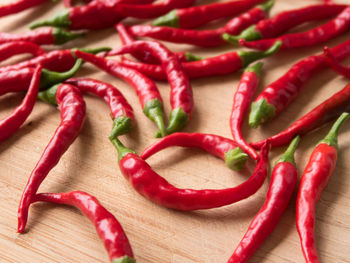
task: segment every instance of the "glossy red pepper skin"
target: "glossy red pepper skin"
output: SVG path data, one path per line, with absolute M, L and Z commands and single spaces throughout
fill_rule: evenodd
M 39 161 L 36 165 L 30 176 L 21 198 L 18 213 L 18 232 L 21 233 L 24 231 L 27 221 L 29 207 L 39 187 L 50 171 L 59 161 L 61 157 L 78 136 L 84 123 L 86 111 L 85 104 L 80 90 L 72 85 L 66 84 L 62 84 L 57 87 L 56 99 L 61 115 L 61 122 L 54 135 L 45 149 Z
M 75 192 L 57 193 L 41 193 L 34 196 L 32 203 L 39 202 L 47 202 L 72 206 L 77 208 L 94 224 L 97 234 L 103 242 L 106 249 L 109 255 L 111 262 L 115 262 L 114 260 L 122 260 L 117 262 L 125 262 L 121 259 L 131 263 L 136 261 L 133 260 L 133 253 L 128 239 L 121 225 L 115 217 L 107 209 L 103 207 L 95 197 L 80 191 L 73 191 Z
M 6 16 L 9 15 L 16 14 L 20 12 L 44 3 L 48 1 L 46 0 L 16 0 L 4 5 L 0 5 L 0 17 Z
M 343 76 L 347 78 L 350 78 L 350 67 L 347 67 L 340 64 L 340 63 L 335 57 L 329 49 L 330 48 L 326 47 L 324 49 L 324 54 L 327 58 L 327 61 L 328 63 L 334 71 Z
M 33 43 L 29 42 L 21 41 L 17 41 L 15 42 L 5 43 L 0 45 L 0 61 L 3 61 L 15 55 L 29 53 L 33 55 L 35 57 L 45 54 L 45 51 L 37 45 Z
M 35 104 L 40 86 L 40 82 L 41 74 L 42 67 L 39 65 L 35 70 L 27 93 L 21 104 L 7 117 L 0 121 L 0 142 L 5 140 L 15 133 L 29 116 Z

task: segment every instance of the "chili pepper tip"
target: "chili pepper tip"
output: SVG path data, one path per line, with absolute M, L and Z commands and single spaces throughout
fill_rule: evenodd
M 118 153 L 118 159 L 119 161 L 123 159 L 128 153 L 137 154 L 134 151 L 124 146 L 118 138 L 112 138 L 114 139 L 110 139 L 110 140 L 116 149 Z
M 202 57 L 195 55 L 189 52 L 185 52 L 186 61 L 189 62 L 194 61 L 198 61 L 203 59 Z
M 242 151 L 243 150 L 239 147 L 235 147 L 237 148 L 232 149 L 225 153 L 225 162 L 226 166 L 232 170 L 237 171 L 238 171 L 242 170 L 248 158 L 248 155 Z
M 261 124 L 272 118 L 275 114 L 275 110 L 276 111 L 275 107 L 267 102 L 266 99 L 263 99 L 258 101 L 251 104 L 251 110 L 249 116 L 249 125 L 254 128 L 256 128 Z
M 133 128 L 132 120 L 128 117 L 120 116 L 113 120 L 113 128 L 111 134 L 109 135 L 109 139 L 112 140 L 117 137 L 125 134 L 129 133 Z
M 52 18 L 48 20 L 40 21 L 32 23 L 29 27 L 30 29 L 34 29 L 39 27 L 48 26 L 61 27 L 68 28 L 71 24 L 71 22 L 69 16 L 69 12 L 66 10 L 64 10 Z
M 179 26 L 179 18 L 177 15 L 176 9 L 172 11 L 171 10 L 168 14 L 161 16 L 155 20 L 152 24 L 154 26 L 165 26 L 178 28 Z
M 334 147 L 337 148 L 338 146 L 337 139 L 339 131 L 340 128 L 345 121 L 349 118 L 350 114 L 346 112 L 343 112 L 337 120 L 336 120 L 331 129 L 323 140 L 321 140 L 318 144 L 324 143 Z
M 78 38 L 83 37 L 87 34 L 85 33 L 73 33 L 69 31 L 64 30 L 60 28 L 54 28 L 52 32 L 52 34 L 54 38 L 54 44 L 56 45 L 60 45 L 75 39 Z
M 136 260 L 132 258 L 131 258 L 128 256 L 123 256 L 122 258 L 118 258 L 112 259 L 112 263 L 136 263 Z
M 158 136 L 156 132 L 156 136 L 164 137 L 167 134 L 164 122 L 164 114 L 163 105 L 161 101 L 157 99 L 155 99 L 147 101 L 143 109 L 144 114 L 151 120 L 156 123 L 157 126 L 159 130 L 159 134 Z
M 285 152 L 284 153 L 278 160 L 276 163 L 276 164 L 282 162 L 289 162 L 296 166 L 294 158 L 294 154 L 300 140 L 300 136 L 296 136 L 292 141 Z

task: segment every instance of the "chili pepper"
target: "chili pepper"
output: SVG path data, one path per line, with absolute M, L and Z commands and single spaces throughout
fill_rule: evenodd
M 118 89 L 110 84 L 93 79 L 85 78 L 73 78 L 68 80 L 64 82 L 75 86 L 84 92 L 89 92 L 104 99 L 109 106 L 111 111 L 111 115 L 113 119 L 113 130 L 111 136 L 112 137 L 118 136 L 129 133 L 132 129 L 134 120 L 133 112 L 132 108 Z
M 340 91 L 336 93 L 305 115 L 299 119 L 285 130 L 269 138 L 272 147 L 277 147 L 282 146 L 288 144 L 293 137 L 297 135 L 303 135 L 311 131 L 336 118 L 343 112 L 350 112 L 350 85 L 348 85 Z M 260 149 L 264 142 L 263 140 L 258 142 L 249 144 L 256 149 Z
M 276 42 L 273 47 L 268 50 L 263 52 L 245 51 L 236 51 L 227 53 L 213 57 L 203 59 L 199 61 L 185 62 L 182 63 L 183 68 L 188 77 L 191 79 L 229 74 L 237 71 L 248 66 L 251 63 L 255 61 L 274 54 L 278 51 L 281 44 L 280 42 Z M 166 80 L 167 78 L 164 69 L 159 65 L 153 65 L 130 61 L 131 60 L 124 59 L 120 64 L 136 70 L 150 77 L 157 80 Z
M 328 182 L 335 168 L 337 159 L 337 138 L 340 127 L 349 116 L 349 113 L 343 113 L 335 123 L 327 135 L 317 146 L 312 153 L 301 178 L 296 203 L 296 223 L 304 256 L 306 262 L 319 262 L 315 242 L 314 230 L 315 228 L 315 211 L 316 205 L 320 198 L 322 193 Z
M 226 43 L 222 38 L 223 33 L 237 34 L 247 27 L 265 18 L 268 12 L 274 3 L 274 0 L 270 0 L 264 4 L 251 9 L 247 12 L 229 21 L 225 26 L 212 30 L 205 30 L 197 31 L 199 30 L 182 29 L 170 27 L 157 27 L 149 25 L 136 25 L 129 28 L 130 33 L 136 36 L 150 37 L 152 38 L 170 42 L 179 43 L 190 44 L 203 47 L 213 47 L 222 45 Z
M 250 224 L 247 231 L 235 250 L 233 254 L 228 261 L 228 263 L 240 263 L 247 262 L 249 259 L 265 240 L 272 232 L 275 228 L 279 220 L 287 208 L 297 183 L 297 171 L 294 156 L 295 151 L 299 141 L 299 137 L 296 137 L 292 142 L 284 154 L 280 158 L 272 171 L 271 180 L 264 204 Z
M 35 68 L 22 68 L 24 69 L 10 71 L 0 72 L 0 95 L 10 92 L 14 92 L 27 91 L 28 88 L 35 71 Z M 45 69 L 42 70 L 41 78 L 40 83 L 40 89 L 43 90 L 53 85 L 61 82 L 75 75 L 75 74 L 79 69 L 82 63 L 82 60 L 77 60 L 76 64 L 68 71 L 60 73 L 58 72 L 49 71 Z
M 303 84 L 307 82 L 311 77 L 325 68 L 327 68 L 327 64 L 325 56 L 321 55 L 314 55 L 303 59 L 295 64 L 283 75 L 278 79 L 269 85 L 263 90 L 252 104 L 249 119 L 249 126 L 256 127 L 262 123 L 266 122 L 281 112 L 294 100 L 304 87 Z M 341 60 L 350 55 L 350 42 L 349 40 L 331 49 L 333 54 L 337 60 Z
M 308 31 L 300 33 L 293 33 L 284 35 L 280 37 L 270 39 L 266 39 L 248 42 L 243 39 L 239 40 L 240 45 L 251 48 L 262 50 L 268 49 L 276 41 L 282 41 L 281 49 L 287 49 L 305 47 L 314 46 L 332 39 L 346 32 L 350 29 L 350 7 L 347 7 L 335 18 L 329 22 L 318 27 L 312 29 Z
M 1 17 L 9 15 L 16 14 L 20 12 L 44 3 L 48 1 L 46 0 L 16 0 L 4 5 L 0 5 L 0 17 Z M 54 2 L 57 0 L 53 0 Z
M 42 68 L 39 64 L 34 73 L 27 93 L 21 104 L 12 112 L 10 116 L 0 121 L 0 142 L 5 140 L 17 131 L 24 122 L 28 117 L 32 111 L 36 100 L 40 85 L 40 80 Z
M 79 50 L 75 50 L 75 55 L 85 61 L 93 64 L 97 67 L 118 78 L 122 79 L 131 85 L 134 89 L 139 99 L 142 108 L 145 115 L 156 124 L 163 137 L 166 135 L 166 131 L 164 123 L 164 115 L 163 104 L 161 96 L 157 87 L 154 82 L 139 72 L 130 68 L 123 66 L 117 61 L 96 56 L 92 54 L 85 53 Z
M 233 139 L 238 145 L 254 159 L 257 160 L 258 156 L 254 149 L 248 145 L 243 137 L 241 130 L 246 113 L 251 102 L 256 89 L 258 85 L 261 68 L 264 63 L 260 62 L 251 67 L 247 68 L 244 72 L 241 78 L 240 82 L 236 91 L 233 98 L 233 103 L 231 116 L 230 121 L 230 126 Z
M 136 50 L 146 50 L 149 52 L 161 62 L 168 79 L 171 88 L 170 101 L 173 110 L 170 112 L 169 123 L 166 130 L 167 134 L 173 133 L 183 128 L 188 122 L 191 119 L 194 106 L 192 88 L 188 78 L 183 69 L 180 60 L 169 50 L 162 44 L 156 41 L 136 41 L 131 44 L 113 50 L 108 53 L 110 55 L 118 55 L 127 53 L 131 53 Z
M 119 158 L 119 166 L 121 171 L 124 176 L 131 184 L 136 191 L 143 196 L 151 201 L 168 208 L 186 211 L 202 209 L 209 209 L 228 205 L 246 198 L 255 193 L 262 185 L 267 175 L 267 168 L 269 144 L 268 143 L 261 149 L 259 160 L 251 177 L 243 183 L 235 187 L 218 190 L 214 189 L 197 190 L 176 188 L 155 172 L 152 169 L 146 162 L 131 150 L 127 148 L 116 138 L 111 141 L 117 150 Z M 213 145 L 215 151 L 217 146 Z
M 27 53 L 29 53 L 36 57 L 45 54 L 45 51 L 35 44 L 30 42 L 20 41 L 15 41 L 17 42 L 13 42 L 2 44 L 0 46 L 0 61 L 3 61 L 15 55 Z
M 128 239 L 121 225 L 118 221 L 106 208 L 102 206 L 96 198 L 87 193 L 79 191 L 72 191 L 74 192 L 56 193 L 42 193 L 38 194 L 33 197 L 33 203 L 41 201 L 42 202 L 47 202 L 67 205 L 77 207 L 94 225 L 97 233 L 103 242 L 105 247 L 108 252 L 111 262 L 116 263 L 135 263 L 133 253 Z
M 59 161 L 61 157 L 78 136 L 82 128 L 84 122 L 86 110 L 85 106 L 85 102 L 79 89 L 69 84 L 59 84 L 39 94 L 40 99 L 59 105 L 59 109 L 61 113 L 61 122 L 55 133 L 43 153 L 39 161 L 36 165 L 30 176 L 21 198 L 18 213 L 18 232 L 21 233 L 24 231 L 27 221 L 29 207 L 34 198 L 39 187 L 50 171 Z
M 251 8 L 255 5 L 263 2 L 266 0 L 247 0 L 243 1 L 231 1 L 215 3 L 205 5 L 195 6 L 190 8 L 186 8 L 174 10 L 163 16 L 156 19 L 153 24 L 155 26 L 165 26 L 181 28 L 193 28 L 201 26 L 218 19 L 235 16 Z
M 343 76 L 347 78 L 350 78 L 350 68 L 348 67 L 346 67 L 340 64 L 331 52 L 328 47 L 325 47 L 324 50 L 324 55 L 327 57 L 327 61 L 334 71 Z

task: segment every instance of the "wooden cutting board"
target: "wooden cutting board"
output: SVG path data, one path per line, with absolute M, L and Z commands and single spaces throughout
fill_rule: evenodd
M 42 184 L 39 192 L 56 192 L 78 190 L 85 191 L 97 197 L 103 205 L 119 219 L 129 238 L 138 262 L 207 263 L 226 262 L 244 234 L 251 220 L 264 202 L 269 179 L 255 195 L 241 202 L 225 207 L 208 211 L 182 212 L 165 209 L 150 202 L 136 193 L 120 173 L 117 163 L 117 153 L 107 139 L 112 124 L 107 106 L 98 98 L 86 95 L 87 119 L 81 134 Z M 38 102 L 29 118 L 16 134 L 0 145 L 0 262 L 108 262 L 108 256 L 92 225 L 77 209 L 47 204 L 36 204 L 31 207 L 26 234 L 16 234 L 18 204 L 27 179 L 60 121 L 59 111 L 52 106 Z M 339 158 L 335 172 L 323 194 L 317 208 L 316 238 L 321 262 L 336 263 L 350 263 L 350 162 L 350 120 L 344 126 L 339 137 Z M 156 171 L 177 186 L 199 189 L 206 188 L 222 188 L 234 186 L 247 179 L 248 173 L 235 173 L 226 168 L 222 161 L 198 150 L 173 148 L 164 151 L 151 158 L 149 162 Z M 194 117 L 184 131 L 212 133 L 230 137 L 229 119 L 233 95 L 240 77 L 240 72 L 225 76 L 202 79 L 192 81 L 195 103 Z M 336 75 L 329 69 L 314 77 L 300 96 L 285 112 L 263 127 L 253 130 L 245 124 L 244 133 L 249 141 L 258 140 L 282 130 L 335 92 L 343 88 L 349 81 Z M 295 263 L 304 262 L 295 225 L 295 193 L 291 203 L 275 230 L 251 259 L 250 263 Z M 122 138 L 123 143 L 140 153 L 154 141 L 155 127 L 143 114 L 136 96 L 128 85 L 86 64 L 78 76 L 88 76 L 112 83 L 119 88 L 133 107 L 138 127 L 129 135 Z M 266 59 L 260 89 L 276 79 L 299 59 L 321 51 L 323 45 L 312 48 L 280 52 L 277 56 Z M 63 8 L 62 3 L 56 4 L 47 4 L 7 18 L 1 18 L 0 31 L 20 33 L 26 31 L 29 23 L 49 17 Z M 89 33 L 87 37 L 67 44 L 60 48 L 80 47 L 119 46 L 120 41 L 116 31 L 112 28 Z M 299 174 L 301 174 L 310 155 L 316 144 L 330 128 L 330 124 L 303 138 L 298 148 L 296 158 Z M 7 116 L 21 101 L 23 95 L 11 94 L 0 97 L 0 118 Z M 168 44 L 171 49 L 189 51 L 199 55 L 210 56 L 232 50 L 232 46 L 210 49 L 201 49 L 190 46 Z M 278 0 L 272 11 L 273 15 L 283 10 L 291 9 L 322 1 Z M 164 99 L 167 115 L 169 110 L 169 84 L 158 82 L 158 86 Z M 272 149 L 270 161 L 271 166 L 284 149 Z M 343 36 L 329 42 L 328 45 L 333 46 L 349 38 L 349 32 Z M 139 23 L 139 21 L 128 19 L 126 23 Z M 308 25 L 299 29 L 304 30 L 312 26 Z M 0 0 L 1 4 L 10 0 Z

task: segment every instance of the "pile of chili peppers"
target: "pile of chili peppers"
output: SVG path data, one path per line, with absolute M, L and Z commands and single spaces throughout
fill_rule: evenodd
M 12 136 L 30 116 L 37 99 L 58 107 L 61 115 L 61 121 L 28 179 L 18 209 L 18 233 L 24 233 L 28 219 L 30 206 L 39 201 L 73 206 L 79 209 L 94 225 L 113 263 L 131 263 L 136 261 L 126 234 L 117 219 L 93 195 L 80 191 L 57 193 L 37 193 L 41 184 L 82 131 L 86 115 L 85 93 L 90 93 L 104 100 L 110 108 L 113 125 L 109 139 L 117 151 L 120 171 L 138 194 L 162 207 L 183 211 L 215 208 L 230 205 L 254 195 L 262 186 L 268 177 L 269 153 L 272 148 L 289 145 L 273 168 L 265 201 L 227 263 L 246 263 L 275 228 L 289 205 L 298 185 L 296 204 L 296 224 L 305 261 L 309 263 L 319 263 L 315 237 L 316 204 L 336 168 L 339 129 L 350 116 L 350 83 L 278 134 L 256 142 L 247 142 L 243 125 L 248 116 L 250 126 L 255 128 L 282 113 L 302 92 L 309 80 L 323 70 L 332 69 L 335 73 L 350 79 L 350 68 L 340 62 L 350 56 L 350 39 L 331 48 L 327 46 L 318 54 L 309 56 L 294 64 L 289 70 L 268 86 L 254 99 L 264 69 L 262 60 L 277 53 L 280 49 L 305 48 L 325 43 L 350 31 L 350 6 L 329 1 L 282 12 L 269 18 L 269 11 L 274 5 L 274 0 L 219 1 L 207 4 L 192 0 L 83 0 L 78 4 L 70 0 L 63 0 L 66 10 L 48 20 L 36 22 L 30 25 L 31 31 L 20 34 L 0 32 L 0 62 L 22 54 L 31 54 L 32 58 L 0 67 L 0 94 L 27 92 L 22 102 L 8 117 L 0 121 L 0 143 Z M 228 168 L 239 171 L 248 165 L 254 165 L 250 177 L 237 186 L 220 189 L 186 189 L 174 186 L 153 170 L 146 160 L 162 150 L 173 146 L 200 149 L 223 160 Z M 194 116 L 195 102 L 192 79 L 236 73 L 242 69 L 240 80 L 234 93 L 229 124 L 233 139 L 217 135 L 194 132 L 181 132 Z M 133 109 L 121 92 L 113 84 L 86 77 L 73 77 L 84 63 L 88 62 L 105 72 L 128 83 L 135 91 L 144 113 L 158 128 L 155 137 L 162 137 L 139 154 L 123 144 L 120 136 L 128 135 L 137 124 Z M 329 132 L 317 145 L 311 155 L 298 184 L 297 167 L 294 155 L 301 137 L 336 119 Z M 228 44 L 241 45 L 262 51 L 240 50 L 205 58 L 186 52 L 174 52 L 158 40 L 210 48 Z M 123 46 L 91 48 L 79 48 L 76 39 L 88 35 L 89 31 L 113 27 L 118 31 Z M 0 18 L 30 9 L 38 9 L 49 0 L 14 0 L 8 4 L 0 5 Z M 154 79 L 169 82 L 171 111 L 167 123 L 162 98 Z M 119 22 L 128 17 L 139 19 L 155 19 L 152 25 L 125 25 Z M 325 19 L 329 20 L 305 32 L 289 33 L 289 30 Z M 213 29 L 197 30 L 201 26 L 226 19 L 226 24 Z M 73 48 L 46 51 L 46 45 L 59 45 L 67 43 Z M 138 62 L 122 56 L 126 54 L 133 56 Z M 149 37 L 154 40 L 135 39 L 135 37 Z M 70 32 L 66 29 L 87 31 Z

